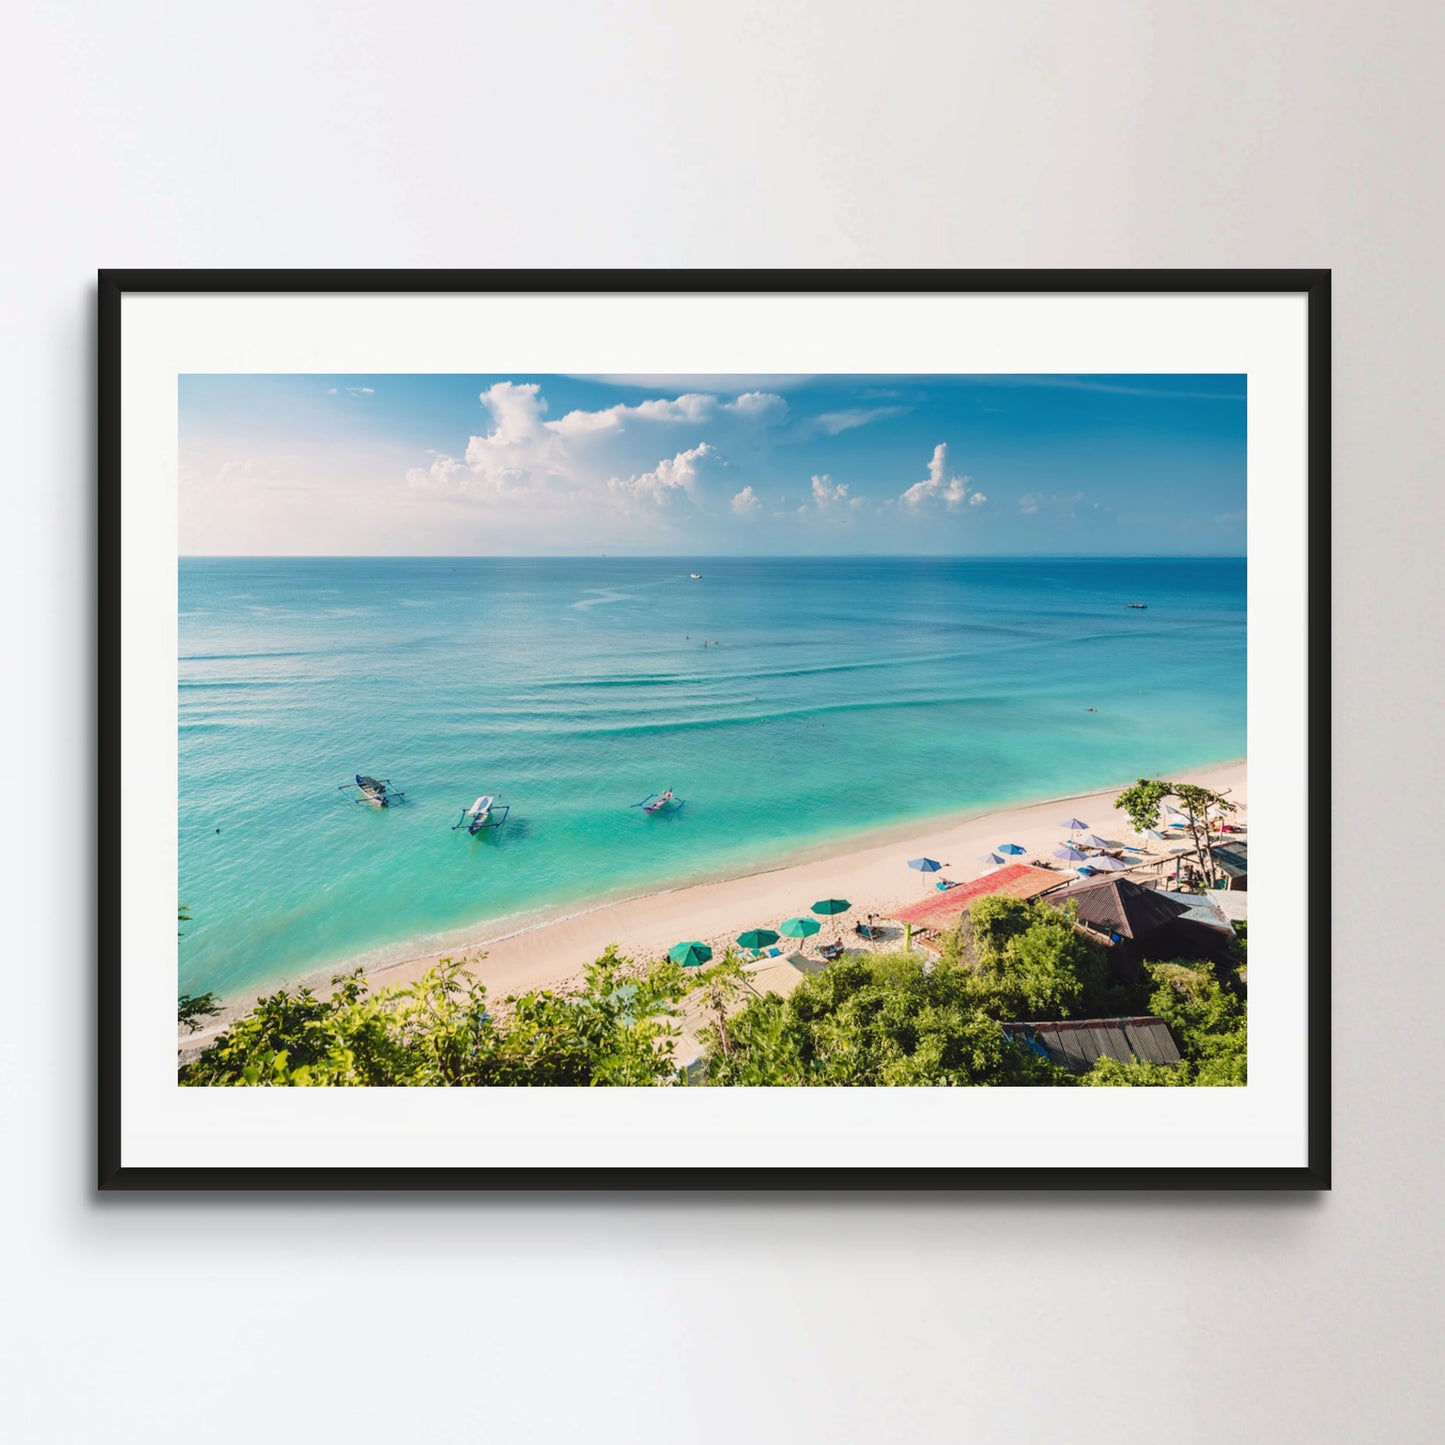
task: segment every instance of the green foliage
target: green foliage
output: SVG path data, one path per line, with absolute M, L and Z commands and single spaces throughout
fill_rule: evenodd
M 1100 1057 L 1095 1063 L 1092 1069 L 1077 1081 L 1083 1086 L 1133 1087 L 1155 1087 L 1178 1086 L 1187 1082 L 1176 1069 L 1134 1058 L 1127 1064 L 1109 1057 Z
M 1206 961 L 1182 961 L 1151 964 L 1146 969 L 1156 988 L 1149 998 L 1149 1011 L 1167 1024 L 1181 1052 L 1180 1082 L 1206 1086 L 1241 1086 L 1247 1083 L 1247 1008 L 1238 990 L 1221 982 L 1214 966 Z
M 1174 793 L 1174 784 L 1162 780 L 1140 779 L 1117 797 L 1114 804 L 1116 808 L 1125 810 L 1138 834 L 1150 829 L 1157 829 L 1160 821 L 1160 809 L 1166 798 Z
M 782 1084 L 815 1086 L 996 1085 L 1068 1082 L 1061 1070 L 1012 1043 L 986 1010 L 991 991 L 970 969 L 946 961 L 929 965 L 914 953 L 869 956 L 848 955 L 802 982 L 786 1000 L 771 994 L 749 1003 L 729 1021 L 730 1049 L 711 1048 L 704 1063 L 703 1081 L 710 1085 Z
M 191 1085 L 327 1086 L 558 1085 L 645 1085 L 675 1082 L 678 1072 L 672 1056 L 675 1004 L 692 986 L 678 966 L 666 961 L 640 968 L 610 949 L 586 971 L 583 989 L 570 997 L 543 990 L 509 998 L 497 1015 L 487 1008 L 486 990 L 460 964 L 447 960 L 411 985 L 370 993 L 360 971 L 333 979 L 333 994 L 324 1000 L 308 988 L 277 991 L 225 1031 L 194 1062 L 180 1070 L 180 1083 Z
M 181 994 L 178 1000 L 178 1024 L 186 1026 L 189 1033 L 195 1033 L 201 1026 L 204 1019 L 219 1016 L 221 1011 L 218 996 L 212 992 L 206 992 L 199 995 Z
M 1053 1020 L 1081 1015 L 1103 996 L 1108 986 L 1108 970 L 1103 949 L 1074 927 L 1076 913 L 1072 905 L 1062 910 L 1046 904 L 995 895 L 978 899 L 971 908 L 973 960 L 990 993 L 990 1014 L 1001 1019 Z
M 1161 805 L 1171 796 L 1178 801 L 1187 817 L 1189 833 L 1204 878 L 1213 881 L 1215 871 L 1211 850 L 1210 807 L 1222 814 L 1234 813 L 1238 809 L 1226 795 L 1197 785 L 1175 783 L 1157 779 L 1140 779 L 1115 799 L 1115 806 L 1126 812 L 1137 832 L 1159 827 Z

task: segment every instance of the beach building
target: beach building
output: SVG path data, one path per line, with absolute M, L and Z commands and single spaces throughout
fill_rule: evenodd
M 893 913 L 893 918 L 900 922 L 922 928 L 946 930 L 955 926 L 976 900 L 982 897 L 999 895 L 1030 899 L 1063 886 L 1066 879 L 1055 871 L 1024 864 L 1010 864 L 995 869 L 975 880 L 939 891 Z
M 1212 852 L 1216 864 L 1225 876 L 1224 887 L 1231 891 L 1242 891 L 1247 889 L 1247 840 L 1232 840 L 1227 843 L 1214 845 Z
M 1046 901 L 1061 908 L 1073 902 L 1078 926 L 1106 947 L 1112 968 L 1123 978 L 1135 977 L 1142 962 L 1184 958 L 1229 961 L 1234 934 L 1229 921 L 1218 908 L 1196 895 L 1175 894 L 1142 885 L 1121 876 L 1077 882 L 1047 896 Z
M 1232 924 L 1246 922 L 1248 914 L 1248 891 L 1243 889 L 1233 890 L 1221 888 L 1207 891 L 1205 896 Z
M 1051 1061 L 1080 1072 L 1087 1072 L 1100 1057 L 1110 1057 L 1127 1064 L 1135 1059 L 1174 1068 L 1180 1064 L 1180 1053 L 1165 1023 L 1159 1017 L 1141 1017 L 1050 1022 L 1021 1022 L 1000 1025 L 1010 1038 L 1033 1049 Z

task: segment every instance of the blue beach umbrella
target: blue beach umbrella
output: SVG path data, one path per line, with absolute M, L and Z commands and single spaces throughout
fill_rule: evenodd
M 987 865 L 994 867 L 1002 865 L 1005 861 L 1002 857 L 994 853 L 988 853 L 980 857 L 979 861 Z
M 925 857 L 907 861 L 909 867 L 921 872 L 930 873 L 939 871 L 944 865 L 935 860 Z
M 1006 843 L 997 847 L 995 851 L 1001 854 L 1014 855 L 1023 855 L 1027 850 L 1020 846 L 1014 843 Z
M 1075 818 L 1071 818 L 1060 823 L 1059 826 L 1066 828 L 1072 832 L 1076 832 L 1088 829 L 1088 824 Z
M 1082 852 L 1067 845 L 1054 851 L 1051 856 L 1063 860 L 1073 862 L 1085 861 L 1086 855 Z

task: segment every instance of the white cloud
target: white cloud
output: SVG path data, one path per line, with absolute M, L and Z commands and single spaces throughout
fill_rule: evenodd
M 864 506 L 864 499 L 850 497 L 848 484 L 833 483 L 829 474 L 811 476 L 811 509 L 808 503 L 798 508 L 799 513 L 806 513 L 815 508 L 818 513 L 828 516 L 846 515 Z
M 905 406 L 882 406 L 870 408 L 854 408 L 821 414 L 813 419 L 813 427 L 829 435 L 837 435 L 847 430 L 863 426 L 879 420 L 905 414 L 912 409 Z
M 590 503 L 613 510 L 631 505 L 652 508 L 683 496 L 697 503 L 701 464 L 721 457 L 716 444 L 689 436 L 694 445 L 651 463 L 662 449 L 647 441 L 653 427 L 702 426 L 705 422 L 732 429 L 769 425 L 787 413 L 783 398 L 763 391 L 747 391 L 728 401 L 710 393 L 692 392 L 589 411 L 575 410 L 556 420 L 547 420 L 548 405 L 538 383 L 501 382 L 491 385 L 479 398 L 492 423 L 485 433 L 470 437 L 462 458 L 434 452 L 428 466 L 411 468 L 406 477 L 411 488 L 437 496 L 542 507 Z
M 620 404 L 594 412 L 572 411 L 556 422 L 545 423 L 548 429 L 566 437 L 601 432 L 618 432 L 631 420 L 665 423 L 699 423 L 728 415 L 751 421 L 767 423 L 779 420 L 787 413 L 787 403 L 779 396 L 761 392 L 750 392 L 740 395 L 733 402 L 723 402 L 715 395 L 690 391 L 671 399 L 653 399 L 631 405 Z
M 1020 499 L 1020 511 L 1026 515 L 1037 515 L 1043 513 L 1060 514 L 1071 518 L 1075 516 L 1078 505 L 1085 500 L 1085 495 L 1082 491 L 1071 495 L 1062 495 L 1057 493 L 1045 494 L 1036 492 L 1027 494 Z
M 898 500 L 911 510 L 918 510 L 940 503 L 948 510 L 957 510 L 969 496 L 970 477 L 949 473 L 948 445 L 940 442 L 935 448 L 928 469 L 928 477 L 905 490 Z M 983 500 L 978 493 L 973 493 L 973 497 Z
M 375 394 L 374 388 L 363 386 L 347 386 L 342 388 L 332 387 L 327 389 L 327 395 L 338 395 L 343 392 L 353 396 L 370 396 Z
M 626 479 L 612 478 L 607 488 L 616 497 L 646 501 L 656 505 L 663 505 L 681 495 L 695 502 L 699 470 L 698 463 L 706 458 L 716 458 L 717 452 L 705 441 L 694 448 L 676 454 L 673 458 L 660 460 L 654 470 Z
M 420 490 L 476 498 L 515 499 L 574 480 L 574 473 L 563 441 L 541 421 L 547 405 L 536 383 L 499 382 L 481 394 L 480 401 L 491 417 L 493 426 L 486 434 L 470 438 L 462 460 L 439 454 L 428 468 L 412 468 L 407 474 L 408 485 Z
M 986 502 L 987 498 L 985 494 L 976 491 L 971 493 L 968 499 L 970 506 L 977 506 Z
M 762 502 L 756 495 L 752 486 L 747 485 L 731 499 L 731 508 L 734 513 L 740 516 L 750 516 L 761 510 Z

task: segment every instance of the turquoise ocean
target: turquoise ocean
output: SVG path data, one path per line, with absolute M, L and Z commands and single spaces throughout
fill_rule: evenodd
M 996 559 L 242 559 L 190 558 L 180 562 L 179 753 L 179 895 L 194 915 L 179 946 L 179 989 L 244 995 L 354 959 L 410 955 L 618 897 L 737 872 L 894 825 L 1088 789 L 1245 756 L 1246 561 L 1220 558 Z M 384 811 L 350 803 L 336 788 L 359 772 L 390 779 L 409 802 Z M 481 792 L 512 806 L 506 825 L 473 838 L 450 827 Z M 650 818 L 631 803 L 671 787 L 686 805 Z

